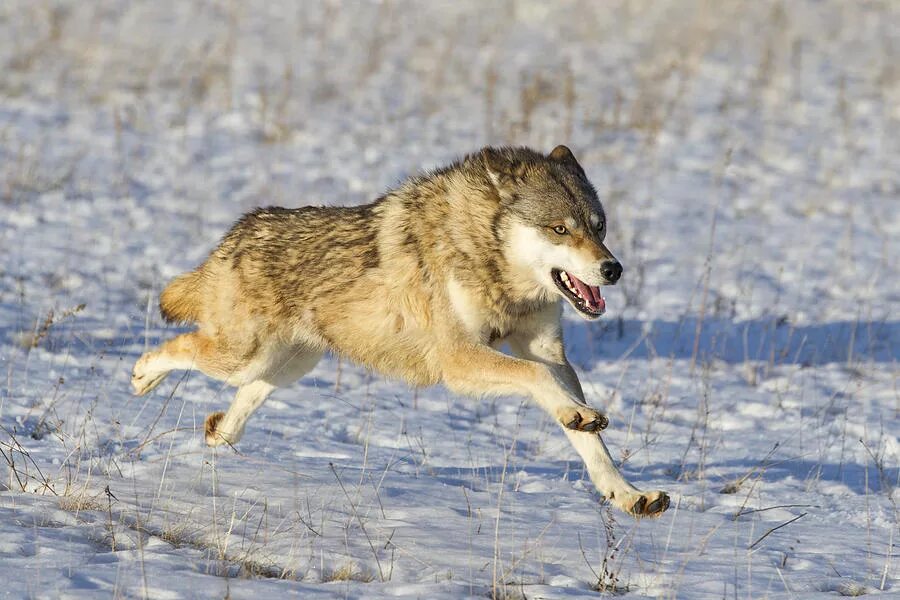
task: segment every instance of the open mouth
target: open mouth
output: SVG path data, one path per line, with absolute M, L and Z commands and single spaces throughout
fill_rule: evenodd
M 578 311 L 589 317 L 598 317 L 605 312 L 606 304 L 598 286 L 590 286 L 568 272 L 554 268 L 551 273 L 554 281 L 563 294 Z

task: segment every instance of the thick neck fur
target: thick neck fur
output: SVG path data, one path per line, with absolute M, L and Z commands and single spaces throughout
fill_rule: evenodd
M 404 222 L 401 228 L 409 244 L 418 246 L 415 251 L 425 260 L 424 268 L 431 274 L 449 274 L 462 286 L 478 291 L 486 300 L 486 308 L 502 320 L 523 315 L 543 307 L 554 299 L 534 280 L 531 274 L 518 271 L 505 257 L 506 236 L 514 215 L 497 192 L 480 157 L 472 155 L 445 169 L 410 180 L 388 196 L 391 202 L 399 202 L 404 208 Z M 446 281 L 435 281 L 442 288 Z M 385 225 L 392 227 L 390 220 Z

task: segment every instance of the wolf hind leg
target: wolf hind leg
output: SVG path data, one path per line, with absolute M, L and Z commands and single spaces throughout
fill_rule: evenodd
M 208 415 L 205 421 L 205 441 L 208 446 L 233 445 L 239 441 L 243 434 L 246 422 L 276 388 L 292 384 L 311 370 L 318 362 L 323 354 L 320 350 L 304 349 L 296 352 L 286 360 L 274 366 L 258 378 L 239 387 L 234 399 L 226 412 L 217 411 Z
M 226 444 L 233 445 L 237 443 L 242 436 L 246 422 L 255 410 L 259 408 L 277 386 L 263 380 L 256 380 L 239 387 L 233 400 L 229 407 L 227 412 L 218 411 L 208 414 L 204 422 L 205 440 L 207 445 L 213 447 Z
M 172 370 L 185 370 L 193 368 L 195 352 L 190 352 L 188 348 L 194 346 L 193 333 L 179 335 L 173 339 L 166 342 L 158 348 L 144 353 L 136 362 L 132 371 L 131 383 L 135 395 L 142 396 L 149 393 L 159 385 Z
M 212 338 L 198 331 L 179 335 L 164 343 L 157 349 L 146 352 L 138 360 L 133 368 L 131 381 L 135 394 L 140 396 L 148 393 L 158 386 L 172 370 L 187 370 L 195 368 L 214 378 L 226 380 L 234 373 L 239 363 Z

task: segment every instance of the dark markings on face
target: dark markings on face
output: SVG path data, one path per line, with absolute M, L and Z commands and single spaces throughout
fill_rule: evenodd
M 552 169 L 548 169 L 548 177 L 552 180 L 565 191 L 573 207 L 578 205 L 579 201 L 576 195 L 568 186 L 563 179 L 558 176 Z
M 574 219 L 586 236 L 599 239 L 596 228 L 591 222 L 591 215 L 595 214 L 602 220 L 603 210 L 594 190 L 588 181 L 572 167 L 555 165 L 546 165 L 537 168 L 532 181 L 526 180 L 522 182 L 520 192 L 521 200 L 515 207 L 521 218 L 540 229 L 548 239 L 556 243 L 561 243 L 566 239 L 549 229 L 558 224 L 565 224 L 567 220 Z

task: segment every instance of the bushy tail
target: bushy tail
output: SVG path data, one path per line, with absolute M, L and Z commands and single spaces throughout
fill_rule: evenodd
M 160 310 L 163 317 L 168 323 L 193 323 L 199 321 L 201 316 L 202 284 L 203 277 L 199 270 L 178 276 L 164 289 L 160 296 Z

